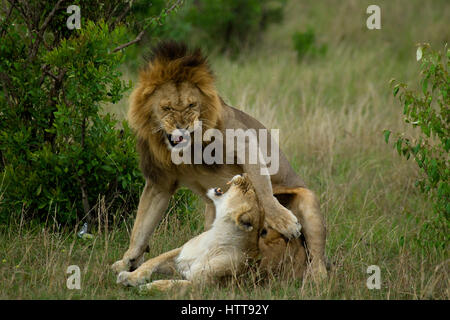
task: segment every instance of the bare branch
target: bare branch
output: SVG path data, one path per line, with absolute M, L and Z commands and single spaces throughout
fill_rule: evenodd
M 14 0 L 11 5 L 10 3 L 10 7 L 6 15 L 6 17 L 3 23 L 1 32 L 0 33 L 0 37 L 4 36 L 5 33 L 8 25 L 9 25 L 9 20 L 12 12 L 16 4 L 16 3 Z
M 118 7 L 120 6 L 121 2 L 121 0 L 120 0 L 116 2 L 112 1 L 111 0 L 108 4 L 108 9 L 105 14 L 107 18 L 105 20 L 106 22 L 110 21 L 110 20 L 113 16 L 113 15 Z
M 55 14 L 56 12 L 59 8 L 61 4 L 64 0 L 59 0 L 54 7 L 47 17 L 42 25 L 39 29 L 40 34 L 43 30 L 44 32 L 47 27 L 47 26 Z
M 54 74 L 50 72 L 49 67 L 44 66 L 43 70 L 43 74 L 46 74 L 53 78 L 54 82 L 50 90 L 48 104 L 51 110 L 56 110 L 56 101 L 52 98 L 58 96 L 60 92 L 64 92 L 63 83 L 64 77 L 67 71 L 65 68 L 59 69 L 58 75 L 54 75 Z M 55 139 L 55 134 L 46 131 L 44 134 L 45 141 L 49 141 L 53 149 Z M 54 112 L 51 112 L 48 121 L 48 128 L 52 128 L 55 118 Z
M 46 18 L 43 23 L 41 27 L 37 30 L 36 39 L 32 47 L 32 49 L 30 55 L 30 59 L 33 59 L 36 55 L 40 44 L 43 39 L 44 34 L 47 27 L 53 17 L 58 9 L 59 9 L 61 4 L 64 0 L 59 0 L 53 8 L 52 10 Z
M 117 24 L 121 22 L 126 15 L 127 15 L 130 10 L 132 6 L 132 2 L 134 1 L 129 0 L 131 1 L 128 1 L 127 5 L 120 15 L 111 23 L 110 29 L 113 30 Z M 113 13 L 115 10 L 114 8 L 114 10 Z M 151 6 L 151 3 L 150 4 Z
M 34 29 L 32 24 L 30 24 L 32 17 L 28 15 L 28 11 L 24 8 L 22 3 L 18 2 L 13 2 L 18 4 L 17 8 L 27 26 L 28 29 L 31 35 Z
M 93 221 L 93 219 L 90 213 L 92 209 L 89 204 L 88 197 L 88 190 L 86 181 L 85 177 L 85 173 L 84 173 L 79 177 L 77 177 L 78 180 L 80 184 L 80 189 L 81 191 L 83 208 L 85 216 L 87 216 L 88 226 L 88 230 L 90 230 L 90 227 Z M 85 142 L 86 128 L 87 126 L 85 117 L 83 117 L 81 131 L 81 147 L 84 152 L 85 146 Z
M 43 72 L 53 78 L 56 82 L 61 83 L 64 76 L 66 72 L 66 69 L 60 69 L 60 70 L 57 76 L 50 72 L 49 68 L 48 70 L 48 65 L 45 65 L 43 68 Z
M 140 41 L 141 41 L 142 38 L 145 32 L 144 30 L 142 31 L 141 31 L 135 39 L 127 43 L 123 44 L 118 47 L 117 47 L 112 51 L 115 52 L 116 52 L 125 48 L 131 45 Z

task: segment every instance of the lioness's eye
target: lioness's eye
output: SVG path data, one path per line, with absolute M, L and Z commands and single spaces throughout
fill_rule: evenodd
M 169 107 L 165 106 L 167 107 L 163 107 L 161 108 L 165 111 L 169 111 L 173 108 Z
M 190 103 L 188 106 L 188 108 L 191 108 L 195 107 L 196 103 Z
M 249 222 L 243 222 L 242 224 L 246 227 L 252 227 L 252 224 Z

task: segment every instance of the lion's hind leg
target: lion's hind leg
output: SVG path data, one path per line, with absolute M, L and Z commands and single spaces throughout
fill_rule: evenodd
M 292 188 L 278 186 L 274 188 L 274 193 L 280 203 L 292 211 L 298 218 L 302 226 L 302 232 L 305 238 L 308 253 L 310 260 L 310 270 L 315 278 L 317 276 L 320 278 L 325 277 L 327 273 L 326 267 L 325 252 L 326 230 L 324 218 L 320 211 L 319 202 L 314 193 L 309 189 L 300 187 Z

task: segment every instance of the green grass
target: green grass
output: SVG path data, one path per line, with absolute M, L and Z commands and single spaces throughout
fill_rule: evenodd
M 377 1 L 381 8 L 382 30 L 367 30 L 365 10 L 371 1 L 289 1 L 284 23 L 270 28 L 257 48 L 242 55 L 236 61 L 222 56 L 212 56 L 210 60 L 218 80 L 217 87 L 227 102 L 253 115 L 268 127 L 280 129 L 281 146 L 296 170 L 320 197 L 321 208 L 326 218 L 328 232 L 327 255 L 334 266 L 326 282 L 316 284 L 308 280 L 303 282 L 271 278 L 264 282 L 257 282 L 253 276 L 219 286 L 197 287 L 189 291 L 143 296 L 136 290 L 115 285 L 115 278 L 108 266 L 121 257 L 127 248 L 133 221 L 129 212 L 117 212 L 115 221 L 100 227 L 92 241 L 85 241 L 75 238 L 73 230 L 58 230 L 50 225 L 32 227 L 21 221 L 0 229 L 0 299 L 146 299 L 150 298 L 237 299 L 449 299 L 449 250 L 425 249 L 416 241 L 420 227 L 432 213 L 432 205 L 414 186 L 418 171 L 413 160 L 402 159 L 391 146 L 384 143 L 383 128 L 417 135 L 403 124 L 400 105 L 392 96 L 389 80 L 394 77 L 413 86 L 419 82 L 418 64 L 415 60 L 415 43 L 426 41 L 440 49 L 450 38 L 450 8 L 445 1 Z M 198 203 L 191 213 L 167 215 L 151 239 L 151 251 L 145 257 L 151 257 L 181 245 L 202 231 L 203 219 L 202 204 Z M 324 56 L 298 61 L 292 43 L 292 34 L 297 31 L 306 31 L 309 26 L 313 27 L 318 42 L 327 44 L 328 50 Z M 66 268 L 70 265 L 80 265 L 82 275 L 81 290 L 67 290 L 66 285 Z M 366 268 L 374 264 L 381 267 L 381 290 L 368 290 Z M 121 103 L 107 108 L 121 117 L 125 117 L 127 104 L 125 98 Z M 125 78 L 136 79 L 136 74 L 126 73 Z M 101 209 L 98 214 L 107 216 Z

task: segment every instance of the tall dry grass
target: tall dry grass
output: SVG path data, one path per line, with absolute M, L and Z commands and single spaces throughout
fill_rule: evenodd
M 118 212 L 107 231 L 103 222 L 92 242 L 76 239 L 73 230 L 52 229 L 51 225 L 31 227 L 20 222 L 2 229 L 0 235 L 0 298 L 177 298 L 236 299 L 449 299 L 449 252 L 422 248 L 415 242 L 421 225 L 432 213 L 432 205 L 413 186 L 419 173 L 413 162 L 400 158 L 392 148 L 384 142 L 383 129 L 417 134 L 404 126 L 400 106 L 393 96 L 388 82 L 393 76 L 414 86 L 419 78 L 418 65 L 415 59 L 415 43 L 426 41 L 438 48 L 450 39 L 450 7 L 446 1 L 376 1 L 381 8 L 382 30 L 369 31 L 365 26 L 366 8 L 372 2 L 359 0 L 291 1 L 287 4 L 285 21 L 280 25 L 271 27 L 257 48 L 240 56 L 236 61 L 218 55 L 210 59 L 218 79 L 218 89 L 226 101 L 254 116 L 268 127 L 280 129 L 280 145 L 295 169 L 319 196 L 328 229 L 327 254 L 333 266 L 327 281 L 320 283 L 309 281 L 278 280 L 275 275 L 261 283 L 255 273 L 221 286 L 196 287 L 189 291 L 142 296 L 136 290 L 115 286 L 115 277 L 108 269 L 109 264 L 120 258 L 127 247 L 133 220 L 121 218 L 125 213 Z M 181 220 L 175 215 L 167 215 L 151 239 L 150 257 L 181 245 L 202 230 L 203 217 L 200 203 L 197 210 Z M 292 32 L 305 30 L 309 26 L 313 27 L 320 42 L 329 45 L 326 56 L 298 61 L 291 42 Z M 82 270 L 82 290 L 70 291 L 65 286 L 67 265 L 79 265 Z M 369 290 L 366 286 L 368 265 L 380 265 L 382 285 L 381 290 Z M 120 104 L 107 108 L 122 118 L 126 113 L 126 98 Z M 128 73 L 125 78 L 136 79 L 136 75 Z

